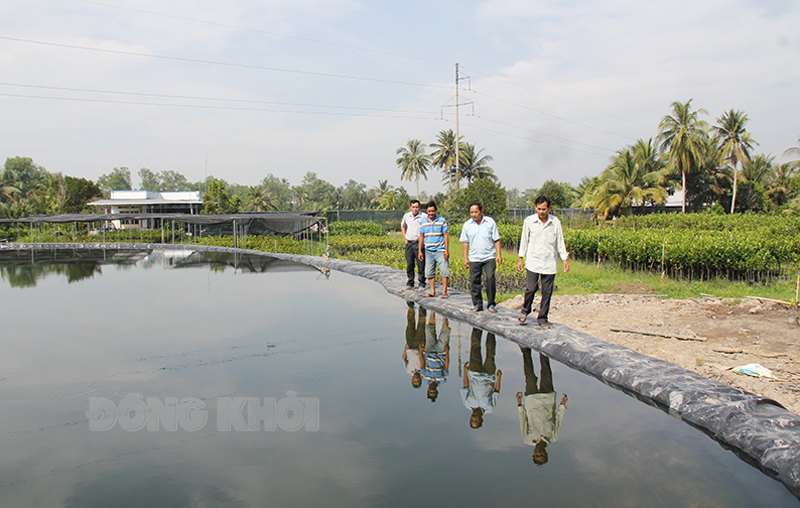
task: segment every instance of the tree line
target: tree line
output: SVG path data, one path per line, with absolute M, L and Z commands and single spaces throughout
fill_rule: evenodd
M 709 113 L 703 109 L 693 110 L 691 100 L 672 103 L 670 114 L 663 116 L 652 139 L 641 139 L 617 152 L 598 176 L 585 176 L 577 186 L 549 179 L 539 188 L 503 189 L 491 165 L 492 157 L 451 130 L 442 130 L 429 145 L 418 139 L 410 139 L 396 151 L 396 162 L 402 180 L 415 182 L 415 197 L 422 201 L 435 200 L 443 212 L 460 218 L 472 198 L 482 200 L 487 214 L 502 219 L 509 208 L 530 208 L 538 194 L 549 196 L 553 207 L 593 209 L 599 218 L 631 214 L 637 208 L 661 205 L 674 193 L 683 189 L 683 211 L 715 210 L 721 213 L 775 211 L 800 215 L 800 143 L 787 149 L 783 156 L 796 159 L 778 165 L 773 155 L 756 153 L 757 143 L 747 130 L 748 115 L 733 109 L 720 115 L 713 126 L 700 117 Z M 141 190 L 159 191 L 202 191 L 205 213 L 230 213 L 242 211 L 315 211 L 376 209 L 383 210 L 405 209 L 412 198 L 403 186 L 396 187 L 381 179 L 374 188 L 352 179 L 338 187 L 308 171 L 297 186 L 270 173 L 254 186 L 233 184 L 212 176 L 197 182 L 189 182 L 183 174 L 170 170 L 156 172 L 142 167 L 138 172 Z M 120 166 L 98 178 L 96 182 L 49 172 L 26 157 L 8 158 L 0 177 L 0 217 L 19 217 L 28 215 L 85 212 L 89 201 L 110 195 L 110 191 L 132 189 L 131 170 Z M 438 170 L 446 191 L 430 195 L 419 191 L 419 179 L 427 179 L 431 170 Z
M 560 207 L 578 207 L 595 210 L 598 217 L 629 215 L 636 208 L 665 204 L 667 197 L 683 189 L 682 212 L 712 210 L 720 213 L 771 212 L 800 213 L 800 138 L 797 145 L 786 150 L 783 156 L 798 158 L 781 164 L 776 163 L 773 155 L 756 153 L 755 148 L 758 144 L 747 131 L 748 115 L 733 109 L 722 114 L 711 127 L 700 115 L 709 115 L 705 109 L 692 110 L 691 99 L 684 103 L 672 102 L 671 113 L 661 118 L 656 136 L 646 140 L 640 139 L 618 151 L 599 176 L 584 177 L 578 187 L 548 180 L 539 192 L 558 197 Z

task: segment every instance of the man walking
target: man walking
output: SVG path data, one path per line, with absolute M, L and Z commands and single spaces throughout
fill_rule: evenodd
M 460 237 L 464 251 L 464 265 L 469 268 L 470 288 L 473 306 L 472 311 L 478 312 L 483 310 L 483 301 L 481 291 L 481 285 L 482 274 L 485 273 L 486 279 L 486 291 L 488 312 L 497 313 L 495 298 L 496 292 L 496 281 L 495 277 L 496 267 L 502 263 L 500 236 L 496 223 L 491 217 L 484 216 L 482 205 L 475 201 L 469 206 L 470 219 L 464 223 Z
M 424 267 L 424 258 L 420 259 L 418 256 L 419 250 L 419 240 L 420 222 L 426 216 L 421 210 L 421 205 L 417 199 L 410 201 L 410 211 L 405 214 L 401 222 L 401 232 L 402 230 L 405 246 L 405 257 L 407 265 L 407 289 L 414 289 L 415 262 L 417 267 L 417 272 L 420 288 L 425 288 Z
M 544 196 L 538 196 L 535 202 L 536 215 L 532 215 L 526 218 L 523 224 L 519 250 L 518 271 L 526 270 L 526 287 L 523 306 L 518 318 L 521 323 L 525 323 L 528 314 L 530 314 L 535 293 L 539 288 L 540 279 L 542 296 L 538 318 L 538 322 L 541 328 L 549 329 L 548 315 L 557 267 L 556 256 L 560 257 L 563 261 L 564 272 L 569 271 L 568 254 L 566 249 L 560 220 L 555 216 L 550 214 L 550 200 Z
M 449 298 L 447 291 L 449 278 L 451 274 L 449 266 L 449 248 L 448 225 L 444 218 L 437 215 L 437 208 L 435 202 L 431 201 L 426 206 L 427 216 L 421 220 L 418 258 L 425 261 L 425 275 L 429 282 L 430 290 L 424 297 L 436 297 L 435 286 L 435 273 L 437 265 L 442 278 L 443 291 L 440 298 Z

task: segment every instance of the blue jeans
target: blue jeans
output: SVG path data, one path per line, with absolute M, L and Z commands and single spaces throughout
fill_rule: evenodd
M 425 274 L 426 278 L 431 279 L 435 277 L 435 270 L 438 265 L 440 274 L 443 277 L 450 277 L 451 275 L 449 265 L 449 261 L 444 258 L 444 250 L 433 251 L 425 249 Z

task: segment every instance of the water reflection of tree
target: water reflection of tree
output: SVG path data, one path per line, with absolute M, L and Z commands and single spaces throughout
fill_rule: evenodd
M 95 274 L 102 275 L 102 268 L 98 265 L 76 264 L 69 264 L 65 265 L 35 266 L 22 266 L 0 267 L 0 279 L 7 280 L 10 286 L 17 288 L 35 287 L 38 281 L 46 278 L 52 275 L 64 275 L 68 283 L 78 282 L 85 279 L 93 278 Z

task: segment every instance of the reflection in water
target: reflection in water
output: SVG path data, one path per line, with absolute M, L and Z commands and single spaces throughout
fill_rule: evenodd
M 535 503 L 547 506 L 696 506 L 755 507 L 798 506 L 797 501 L 783 486 L 744 463 L 696 429 L 560 363 L 543 359 L 541 373 L 529 350 L 521 365 L 518 345 L 473 330 L 472 326 L 408 307 L 373 281 L 338 273 L 329 280 L 310 268 L 271 265 L 266 274 L 242 276 L 226 260 L 224 274 L 206 269 L 173 270 L 190 256 L 177 254 L 129 263 L 126 270 L 103 267 L 103 276 L 75 284 L 45 282 L 21 291 L 0 283 L 0 304 L 3 320 L 0 336 L 0 433 L 0 506 L 259 506 L 404 507 L 424 502 L 447 506 L 523 506 Z M 91 431 L 86 413 L 94 396 L 119 404 L 128 394 L 141 394 L 145 401 L 198 398 L 207 404 L 208 422 L 202 430 L 127 430 L 119 424 L 104 432 Z M 461 333 L 478 339 L 464 342 L 468 387 L 479 366 L 487 376 L 501 366 L 503 383 L 536 395 L 549 393 L 547 412 L 552 432 L 531 429 L 530 443 L 521 441 L 516 398 L 489 394 L 482 409 L 494 408 L 479 432 L 465 425 L 467 411 L 461 399 L 463 371 L 458 371 L 456 383 L 442 383 L 451 364 L 455 374 Z M 290 398 L 318 398 L 319 431 L 267 429 L 266 401 Z M 550 460 L 532 476 L 529 454 L 541 436 L 552 442 L 563 431 Z M 430 404 L 418 389 L 408 390 L 408 380 L 418 369 L 422 386 L 423 360 L 427 356 L 428 384 L 436 386 L 437 404 Z M 419 368 L 399 365 L 399 340 L 405 331 L 407 352 L 418 351 Z M 552 384 L 555 376 L 561 391 L 571 394 L 570 418 L 565 420 Z M 239 413 L 229 411 L 220 399 L 246 401 Z M 464 479 L 476 478 L 477 466 L 481 482 L 464 489 Z M 420 468 L 435 459 L 435 473 Z M 525 420 L 532 419 L 519 392 Z M 236 258 L 234 265 L 259 267 Z
M 427 397 L 434 403 L 439 395 L 439 386 L 445 383 L 449 374 L 450 332 L 448 317 L 442 317 L 442 327 L 440 333 L 436 334 L 435 312 L 431 311 L 425 330 L 425 344 L 422 350 L 421 376 L 428 381 Z
M 533 361 L 530 348 L 521 348 L 522 352 L 525 380 L 525 387 L 524 404 L 522 392 L 516 393 L 519 417 L 522 436 L 525 443 L 534 447 L 533 460 L 537 465 L 542 465 L 548 461 L 546 446 L 558 439 L 560 429 L 566 409 L 567 395 L 564 394 L 559 405 L 556 405 L 556 393 L 554 389 L 549 358 L 540 353 L 540 381 L 535 374 Z
M 195 251 L 180 249 L 135 250 L 115 249 L 44 249 L 40 250 L 18 250 L 0 251 L 0 280 L 6 280 L 11 287 L 27 288 L 35 287 L 38 281 L 53 276 L 64 276 L 69 284 L 102 275 L 102 265 L 114 265 L 119 269 L 129 269 L 141 262 L 142 268 L 149 269 L 158 266 L 173 268 L 201 268 L 210 266 L 212 271 L 220 273 L 231 267 L 244 273 L 284 272 L 289 271 L 315 271 L 317 268 L 280 259 L 263 256 L 223 252 Z M 321 271 L 326 277 L 330 277 L 330 271 L 326 269 Z
M 463 380 L 463 386 L 460 390 L 462 401 L 467 408 L 473 410 L 470 419 L 470 427 L 477 429 L 483 425 L 483 415 L 492 413 L 498 402 L 502 373 L 496 366 L 495 362 L 496 346 L 495 334 L 487 332 L 485 361 L 482 357 L 482 339 L 483 331 L 478 328 L 473 328 L 471 337 L 470 358 L 465 368 Z
M 407 316 L 406 337 L 406 342 L 402 357 L 406 372 L 411 376 L 411 383 L 414 388 L 420 388 L 422 381 L 420 370 L 421 366 L 420 352 L 425 342 L 425 330 L 426 308 L 418 306 L 419 314 L 418 320 L 415 315 L 415 306 L 413 302 L 407 302 L 408 306 Z

